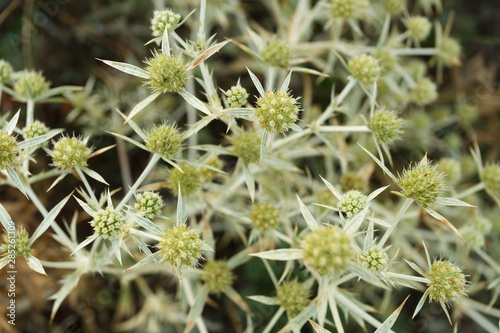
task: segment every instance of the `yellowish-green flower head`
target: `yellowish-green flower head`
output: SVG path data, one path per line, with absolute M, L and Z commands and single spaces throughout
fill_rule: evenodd
M 95 233 L 100 236 L 106 239 L 113 239 L 117 238 L 120 234 L 122 230 L 122 226 L 124 225 L 124 221 L 121 213 L 117 212 L 111 207 L 107 207 L 107 208 L 99 210 L 95 215 L 93 220 L 90 223 L 93 228 Z
M 301 243 L 304 260 L 307 266 L 324 276 L 332 274 L 341 274 L 348 266 L 354 256 L 354 251 L 351 245 L 350 237 L 341 229 L 336 226 L 325 227 L 320 225 L 316 230 L 306 235 Z
M 498 164 L 494 164 L 486 166 L 482 169 L 481 176 L 481 177 L 486 189 L 493 193 L 494 195 L 499 196 L 500 196 L 500 165 Z
M 259 97 L 257 101 L 257 106 L 254 110 L 254 115 L 259 119 L 259 123 L 261 127 L 272 133 L 280 132 L 281 133 L 285 132 L 295 123 L 298 118 L 299 108 L 297 104 L 297 100 L 284 91 L 266 91 L 266 92 L 264 97 Z
M 196 265 L 198 261 L 202 256 L 203 241 L 199 237 L 196 231 L 185 225 L 182 224 L 164 232 L 162 236 L 162 240 L 156 245 L 163 259 L 179 270 Z
M 42 95 L 48 91 L 50 86 L 49 82 L 47 82 L 44 76 L 40 72 L 32 71 L 24 71 L 14 84 L 14 89 L 16 93 L 28 99 L 29 98 L 33 99 L 38 97 Z
M 13 236 L 7 233 L 3 235 L 3 239 L 4 243 L 0 247 L 0 252 L 3 258 L 13 254 L 16 258 L 19 256 L 30 257 L 32 250 L 29 246 L 29 237 L 28 233 L 25 228 L 20 226 Z M 14 241 L 11 240 L 14 238 Z M 11 251 L 14 250 L 14 252 Z
M 416 85 L 413 89 L 410 96 L 412 101 L 419 105 L 426 105 L 431 103 L 435 101 L 438 97 L 436 84 L 427 78 L 422 78 L 417 81 Z
M 187 73 L 187 68 L 181 56 L 176 56 L 156 53 L 153 58 L 147 60 L 148 67 L 146 69 L 149 74 L 149 78 L 146 82 L 154 92 L 160 92 L 164 93 L 169 92 L 180 92 L 185 90 L 184 84 L 186 83 L 188 78 Z
M 291 56 L 290 48 L 288 46 L 284 41 L 280 40 L 274 40 L 269 42 L 261 53 L 262 59 L 269 65 L 273 67 L 278 67 L 287 68 L 290 62 Z
M 169 179 L 169 187 L 174 193 L 177 197 L 179 194 L 179 183 L 181 191 L 183 197 L 189 196 L 199 189 L 201 184 L 201 174 L 198 168 L 186 163 L 182 163 L 178 165 L 182 168 L 182 172 L 176 168 L 172 168 L 170 172 Z
M 433 300 L 445 303 L 449 303 L 454 301 L 461 296 L 466 294 L 466 279 L 460 268 L 456 265 L 448 261 L 443 261 L 439 260 L 434 262 L 425 275 L 431 282 L 427 284 L 429 297 L 431 301 Z
M 225 93 L 226 97 L 232 108 L 237 108 L 241 107 L 247 103 L 247 101 L 249 94 L 248 94 L 246 89 L 240 85 L 239 84 L 235 86 L 233 86 L 228 90 Z
M 10 63 L 4 60 L 5 59 L 0 59 L 0 84 L 3 84 L 10 81 L 12 77 L 13 69 Z
M 305 287 L 300 283 L 296 281 L 288 281 L 290 282 L 285 282 L 278 286 L 277 291 L 276 300 L 281 307 L 285 310 L 289 319 L 293 318 L 301 312 L 309 303 L 309 293 Z
M 171 34 L 177 26 L 180 20 L 181 15 L 176 13 L 169 9 L 163 10 L 155 10 L 153 14 L 153 18 L 151 20 L 151 28 L 153 36 L 157 37 L 159 36 L 163 36 L 165 29 L 168 31 L 168 34 Z
M 17 139 L 3 130 L 0 130 L 0 171 L 8 167 L 6 166 L 11 166 L 15 159 L 17 155 Z
M 234 279 L 234 275 L 227 265 L 225 261 L 215 260 L 208 262 L 204 265 L 204 271 L 199 278 L 204 282 L 205 289 L 210 293 L 217 294 L 224 291 L 228 287 L 232 285 Z
M 362 266 L 367 269 L 374 272 L 381 272 L 386 268 L 389 261 L 389 257 L 386 251 L 379 247 L 374 246 L 363 251 L 358 257 L 359 261 L 360 261 Z
M 249 215 L 251 222 L 253 228 L 257 230 L 264 231 L 276 228 L 279 224 L 280 220 L 280 212 L 273 204 L 265 202 L 261 202 L 253 205 L 251 211 Z
M 437 58 L 441 61 L 443 65 L 448 66 L 458 62 L 461 52 L 461 47 L 458 41 L 451 37 L 447 36 L 443 36 L 441 42 L 442 43 L 438 46 L 439 52 Z
M 373 115 L 368 125 L 376 139 L 380 144 L 390 144 L 396 140 L 401 133 L 402 120 L 398 116 L 397 111 L 389 110 L 384 108 L 376 111 Z
M 85 167 L 90 156 L 92 151 L 86 144 L 86 140 L 84 140 L 74 137 L 61 137 L 55 144 L 51 156 L 52 157 L 54 166 L 55 166 L 65 171 L 68 171 L 75 167 Z
M 415 200 L 422 207 L 426 208 L 433 204 L 442 193 L 445 187 L 442 173 L 438 172 L 435 166 L 430 165 L 430 163 L 424 164 L 420 163 L 412 166 L 404 171 L 402 176 L 398 179 L 398 183 L 402 188 L 402 194 L 407 197 Z
M 367 197 L 358 190 L 350 190 L 342 195 L 337 207 L 339 211 L 345 213 L 347 217 L 351 217 L 357 214 L 363 210 L 367 205 Z
M 257 134 L 253 132 L 242 131 L 234 136 L 231 142 L 233 146 L 233 153 L 237 156 L 242 159 L 245 165 L 259 162 L 260 158 L 260 144 L 261 140 Z
M 164 202 L 161 195 L 155 192 L 147 191 L 136 196 L 136 201 L 137 201 L 134 207 L 136 209 L 144 215 L 147 219 L 152 219 L 162 213 L 162 209 L 164 205 Z
M 183 140 L 182 136 L 176 127 L 171 125 L 163 124 L 159 126 L 155 126 L 150 131 L 145 139 L 147 149 L 164 157 L 165 158 L 169 159 L 177 156 L 181 150 Z
M 424 40 L 429 35 L 431 27 L 431 23 L 427 17 L 419 16 L 413 16 L 408 19 L 407 24 L 407 28 L 411 38 L 416 39 L 414 40 L 420 41 Z
M 22 131 L 23 137 L 26 139 L 32 138 L 43 135 L 48 133 L 49 129 L 45 124 L 37 120 L 31 124 L 23 128 Z
M 363 54 L 352 59 L 348 62 L 348 66 L 349 70 L 354 78 L 365 84 L 371 84 L 377 82 L 381 74 L 381 69 L 378 63 L 378 60 L 371 55 Z

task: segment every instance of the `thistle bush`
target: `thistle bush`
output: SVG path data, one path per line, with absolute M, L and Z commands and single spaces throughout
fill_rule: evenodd
M 255 8 L 242 1 L 158 1 L 141 3 L 131 17 L 140 20 L 127 28 L 127 38 L 97 55 L 90 47 L 84 57 L 99 69 L 89 74 L 85 87 L 59 84 L 62 79 L 50 71 L 18 67 L 20 60 L 0 59 L 0 183 L 1 193 L 0 220 L 5 230 L 0 247 L 0 267 L 6 272 L 16 267 L 18 280 L 35 277 L 46 281 L 35 303 L 41 305 L 46 297 L 51 311 L 39 311 L 45 324 L 35 330 L 28 321 L 16 321 L 21 331 L 63 331 L 62 325 L 72 318 L 78 331 L 161 332 L 435 332 L 459 330 L 498 332 L 500 283 L 500 224 L 500 155 L 478 131 L 483 116 L 481 106 L 448 88 L 466 52 L 451 32 L 441 1 L 377 0 L 263 1 Z M 32 316 L 30 293 L 18 290 L 18 319 Z M 92 300 L 105 300 L 106 306 L 81 308 Z

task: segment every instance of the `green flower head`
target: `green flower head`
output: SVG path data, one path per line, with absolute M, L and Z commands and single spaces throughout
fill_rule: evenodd
M 254 110 L 254 115 L 258 118 L 261 127 L 272 133 L 280 132 L 281 133 L 285 132 L 295 123 L 298 118 L 299 108 L 297 104 L 297 100 L 284 91 L 266 91 L 265 96 L 257 99 L 257 106 Z
M 149 65 L 146 69 L 149 74 L 149 78 L 146 82 L 154 92 L 160 92 L 164 93 L 169 92 L 179 92 L 185 90 L 184 85 L 187 81 L 188 78 L 187 73 L 187 67 L 184 63 L 182 57 L 164 54 L 155 53 L 153 57 L 145 62 Z
M 173 227 L 173 228 L 164 232 L 162 236 L 162 240 L 156 245 L 163 259 L 179 270 L 196 265 L 198 261 L 202 256 L 202 250 L 203 242 L 195 231 L 189 227 L 183 224 Z

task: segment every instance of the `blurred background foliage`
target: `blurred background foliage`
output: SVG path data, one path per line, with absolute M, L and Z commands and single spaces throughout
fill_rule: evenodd
M 52 128 L 66 128 L 68 133 L 92 133 L 91 144 L 101 147 L 115 142 L 104 131 L 121 125 L 113 108 L 128 109 L 135 101 L 143 99 L 148 93 L 134 79 L 102 64 L 96 58 L 117 60 L 139 65 L 149 54 L 143 43 L 151 38 L 149 23 L 154 8 L 175 7 L 178 1 L 158 0 L 91 0 L 81 1 L 59 0 L 0 0 L 0 57 L 9 61 L 17 71 L 25 67 L 41 70 L 54 86 L 70 84 L 92 87 L 91 92 L 72 95 L 64 103 L 37 105 L 39 118 Z M 478 114 L 470 129 L 477 138 L 485 161 L 498 161 L 500 154 L 500 87 L 498 79 L 500 44 L 499 2 L 488 0 L 443 0 L 443 12 L 438 18 L 444 23 L 450 14 L 454 14 L 452 34 L 461 42 L 463 49 L 462 65 L 445 71 L 444 81 L 440 88 L 439 105 L 433 112 L 436 117 L 447 117 L 447 112 L 457 101 L 457 95 L 464 101 L 478 106 Z M 141 305 L 132 310 L 116 307 L 120 298 L 133 296 L 136 291 L 122 289 L 118 282 L 97 276 L 83 279 L 78 287 L 58 313 L 52 326 L 47 326 L 52 304 L 47 299 L 57 288 L 61 272 L 49 270 L 49 277 L 42 277 L 32 273 L 23 265 L 19 265 L 18 298 L 18 332 L 110 332 L 114 321 L 137 311 Z M 232 45 L 228 45 L 219 57 L 215 72 L 221 88 L 226 89 L 244 72 L 245 61 L 251 62 L 247 55 Z M 245 295 L 274 293 L 272 284 L 255 282 L 268 277 L 261 261 L 254 260 L 235 272 L 238 277 L 235 288 Z M 433 321 L 433 316 L 443 316 L 440 307 L 434 303 L 429 305 L 430 310 L 413 320 L 399 320 L 395 332 L 452 332 L 452 328 L 444 321 Z M 40 221 L 35 208 L 21 200 L 19 192 L 3 186 L 0 190 L 0 200 L 17 219 L 24 221 Z M 240 1 L 240 5 L 249 19 L 272 31 L 275 27 L 264 1 Z M 178 102 L 165 96 L 147 115 L 141 114 L 142 122 L 154 122 L 167 112 L 174 112 Z M 236 329 L 240 314 L 207 307 L 207 318 L 226 323 L 230 330 Z M 107 180 L 114 189 L 122 184 L 115 162 L 108 163 L 103 156 L 97 162 L 99 172 L 108 175 Z M 212 33 L 218 33 L 218 37 L 237 38 L 236 21 L 228 12 L 227 22 L 221 21 Z M 147 152 L 132 150 L 129 157 L 132 162 L 132 178 L 136 177 L 147 161 Z M 452 132 L 464 138 L 472 137 L 460 133 L 466 129 L 447 128 L 445 132 L 434 133 L 439 139 L 447 138 L 443 145 L 434 149 L 446 151 L 453 142 Z M 58 244 L 48 237 L 42 237 L 44 256 L 48 260 L 59 258 Z M 156 290 L 174 288 L 175 282 L 162 276 L 152 277 L 150 288 Z M 425 151 L 425 146 L 402 146 L 396 152 L 406 160 L 414 159 L 411 154 L 414 150 Z M 211 127 L 213 133 L 201 132 L 203 142 L 220 142 L 222 128 Z M 269 307 L 253 302 L 248 302 L 254 312 L 257 328 L 265 323 L 259 321 L 259 314 L 270 312 Z M 229 243 L 224 249 L 217 249 L 218 257 L 228 257 L 241 250 L 242 245 Z M 60 200 L 68 191 L 60 189 L 46 194 L 45 202 Z M 22 106 L 4 95 L 1 109 L 14 110 Z M 411 297 L 400 318 L 409 317 L 419 298 Z M 72 201 L 65 206 L 62 216 L 70 220 L 77 203 Z M 406 137 L 406 142 L 418 142 L 429 133 L 414 131 L 418 137 Z M 209 0 L 209 6 L 225 6 L 236 2 Z M 467 327 L 467 322 L 462 322 L 460 332 L 475 332 L 476 326 Z M 346 331 L 356 332 L 361 329 L 354 324 Z M 400 295 L 394 302 L 398 305 L 407 295 Z M 5 307 L 0 305 L 0 317 L 4 320 Z M 2 272 L 0 286 L 5 287 L 6 281 Z M 0 331 L 12 330 L 11 326 L 2 325 Z M 66 181 L 69 190 L 78 183 Z M 80 121 L 67 122 L 76 114 Z M 199 1 L 188 0 L 195 9 Z M 329 88 L 325 87 L 325 101 L 329 96 Z M 0 298 L 4 304 L 6 293 L 2 291 Z M 468 141 L 460 143 L 466 147 L 473 143 Z M 181 27 L 178 32 L 181 37 L 185 28 Z M 228 302 L 224 308 L 234 308 Z M 86 111 L 75 113 L 74 108 Z M 86 223 L 80 228 L 89 228 Z

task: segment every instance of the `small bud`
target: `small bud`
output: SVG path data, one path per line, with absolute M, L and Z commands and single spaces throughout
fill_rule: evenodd
M 441 42 L 441 43 L 438 47 L 439 52 L 437 56 L 438 60 L 442 62 L 443 65 L 448 66 L 457 62 L 460 56 L 461 52 L 461 47 L 457 40 L 453 38 L 447 36 L 443 36 Z
M 5 59 L 0 59 L 0 85 L 1 85 L 10 81 L 12 77 L 13 69 L 10 63 L 4 60 Z
M 261 53 L 261 56 L 264 62 L 268 64 L 273 67 L 277 67 L 288 68 L 291 57 L 290 49 L 284 41 L 280 40 L 274 40 L 269 42 Z
M 119 212 L 117 212 L 111 207 L 107 207 L 106 209 L 102 209 L 97 212 L 93 219 L 90 223 L 94 230 L 97 235 L 102 237 L 106 239 L 114 239 L 118 237 L 121 232 L 121 228 L 124 223 L 122 216 Z
M 426 105 L 431 103 L 436 100 L 438 95 L 437 92 L 437 88 L 436 84 L 431 81 L 430 79 L 426 78 L 422 78 L 417 81 L 417 85 L 413 89 L 410 96 L 412 101 L 419 105 Z
M 358 15 L 359 10 L 364 9 L 369 9 L 369 3 L 365 0 L 331 0 L 331 7 L 332 13 L 334 18 L 337 18 L 347 20 L 354 18 Z
M 198 261 L 202 256 L 202 250 L 203 242 L 195 231 L 189 227 L 183 224 L 173 227 L 173 228 L 164 232 L 162 236 L 162 240 L 156 245 L 163 259 L 179 270 L 196 265 Z
M 349 70 L 354 78 L 366 84 L 371 84 L 377 82 L 380 76 L 381 70 L 377 60 L 373 57 L 369 55 L 364 54 L 356 57 L 352 59 L 348 62 L 348 66 Z
M 11 166 L 15 159 L 17 155 L 17 142 L 16 138 L 10 135 L 4 130 L 0 130 L 0 170 L 4 170 L 7 166 Z
M 181 150 L 183 138 L 178 130 L 175 126 L 167 125 L 168 124 L 163 124 L 157 127 L 155 125 L 150 131 L 145 139 L 147 149 L 162 156 L 167 159 L 169 159 L 177 156 Z
M 187 197 L 194 193 L 195 191 L 199 189 L 201 182 L 201 176 L 199 171 L 197 168 L 186 163 L 182 163 L 178 165 L 182 168 L 182 172 L 176 168 L 171 169 L 169 177 L 169 187 L 177 197 L 179 194 L 179 185 L 180 183 L 181 192 L 183 197 Z
M 213 294 L 217 294 L 223 291 L 228 287 L 232 285 L 234 278 L 232 271 L 227 266 L 226 262 L 218 260 L 207 262 L 204 266 L 204 271 L 199 278 L 204 282 L 205 287 L 208 292 Z
M 182 57 L 164 54 L 155 53 L 153 58 L 147 60 L 148 67 L 146 69 L 149 74 L 149 78 L 146 82 L 154 92 L 179 92 L 185 90 L 184 85 L 187 81 L 187 68 L 183 61 Z
M 241 107 L 246 104 L 248 96 L 249 96 L 246 89 L 240 85 L 239 84 L 235 86 L 233 86 L 228 90 L 225 93 L 226 97 L 232 108 L 237 108 Z
M 22 131 L 23 137 L 26 139 L 32 138 L 43 135 L 48 133 L 49 129 L 45 124 L 37 120 L 30 125 L 29 125 L 23 128 Z
M 434 262 L 425 275 L 431 282 L 427 284 L 428 288 L 429 297 L 431 301 L 434 300 L 440 302 L 448 303 L 452 302 L 461 296 L 466 294 L 465 288 L 466 284 L 465 277 L 460 268 L 448 261 L 443 261 L 439 260 Z
M 350 190 L 344 194 L 343 194 L 337 206 L 338 210 L 346 214 L 349 218 L 357 214 L 363 210 L 367 205 L 367 197 L 359 191 L 355 190 Z
M 279 304 L 287 313 L 288 318 L 290 319 L 294 317 L 300 313 L 309 303 L 309 294 L 306 288 L 300 283 L 296 281 L 288 281 L 290 282 L 285 282 L 278 286 L 277 291 L 276 300 Z
M 254 109 L 254 115 L 258 118 L 261 127 L 272 133 L 278 132 L 282 133 L 287 131 L 298 118 L 299 108 L 297 105 L 297 101 L 286 92 L 282 91 L 273 92 L 271 91 L 267 91 L 264 97 L 260 97 L 257 101 L 257 108 Z
M 408 169 L 404 170 L 403 175 L 398 179 L 398 183 L 402 188 L 402 194 L 407 197 L 415 200 L 422 207 L 426 208 L 433 204 L 437 198 L 443 192 L 444 188 L 443 174 L 437 171 L 435 166 L 430 165 L 430 162 L 426 164 L 417 164 L 412 166 Z
M 20 77 L 19 77 L 14 85 L 14 89 L 16 93 L 24 97 L 33 99 L 42 95 L 48 91 L 50 86 L 43 75 L 39 72 L 33 71 L 24 71 Z
M 373 52 L 373 56 L 378 62 L 378 64 L 380 68 L 380 76 L 384 76 L 388 75 L 392 73 L 397 63 L 396 57 L 389 51 L 388 50 L 380 49 L 382 50 L 377 50 L 374 54 Z
M 389 257 L 387 253 L 384 249 L 377 247 L 372 247 L 365 250 L 358 256 L 359 261 L 360 261 L 362 266 L 367 269 L 374 272 L 380 272 L 386 268 L 389 261 Z
M 134 208 L 143 213 L 145 218 L 152 219 L 162 213 L 162 209 L 164 205 L 164 202 L 162 198 L 157 192 L 148 191 L 137 195 L 136 200 L 137 201 Z
M 457 160 L 450 158 L 442 158 L 437 164 L 437 169 L 438 171 L 443 173 L 446 181 L 450 184 L 455 184 L 460 180 L 461 176 L 461 169 L 460 162 Z
M 16 258 L 20 256 L 29 257 L 31 254 L 32 250 L 29 246 L 29 237 L 28 233 L 25 228 L 21 226 L 15 233 L 14 237 L 13 237 L 7 233 L 3 235 L 3 239 L 4 243 L 0 247 L 0 253 L 2 257 L 6 257 L 13 254 Z M 14 250 L 14 252 L 11 251 Z
M 175 29 L 180 20 L 181 15 L 176 13 L 169 9 L 164 10 L 155 10 L 153 14 L 153 18 L 151 20 L 151 28 L 153 36 L 158 37 L 163 35 L 166 28 L 170 35 Z
M 388 145 L 395 141 L 401 133 L 402 120 L 398 117 L 397 112 L 391 110 L 383 109 L 378 109 L 373 115 L 368 125 L 376 139 L 380 144 L 386 144 Z
M 396 16 L 402 13 L 406 6 L 406 0 L 385 0 L 384 2 L 384 6 L 387 12 L 389 12 L 391 15 Z
M 477 105 L 473 104 L 464 104 L 462 103 L 457 106 L 456 110 L 460 118 L 460 122 L 463 124 L 471 124 L 475 122 L 479 116 L 478 111 Z
M 406 25 L 410 35 L 410 37 L 418 41 L 424 40 L 429 34 L 431 28 L 431 24 L 428 18 L 420 16 L 414 16 L 409 18 Z
M 341 181 L 341 186 L 343 191 L 346 192 L 350 190 L 357 190 L 361 192 L 365 192 L 368 186 L 368 182 L 366 178 L 359 174 L 354 172 L 347 172 L 342 176 Z
M 55 144 L 51 156 L 52 157 L 54 166 L 55 166 L 65 171 L 68 171 L 75 167 L 83 167 L 87 165 L 87 161 L 92 153 L 91 149 L 86 146 L 86 140 L 79 139 L 75 137 L 70 138 L 68 137 L 61 137 Z
M 247 165 L 259 162 L 260 158 L 260 143 L 261 139 L 253 132 L 244 132 L 242 131 L 234 136 L 232 140 L 233 150 L 234 155 L 235 155 L 242 159 L 244 164 Z
M 324 276 L 329 275 L 333 273 L 338 274 L 342 273 L 347 267 L 349 263 L 354 257 L 354 252 L 350 242 L 350 237 L 341 229 L 336 226 L 327 227 L 323 226 L 319 226 L 316 230 L 306 235 L 301 243 L 303 251 L 304 260 L 307 266 Z
M 249 215 L 251 222 L 253 228 L 260 231 L 265 231 L 276 228 L 280 221 L 280 214 L 279 210 L 269 203 L 265 202 L 252 205 L 252 209 Z

